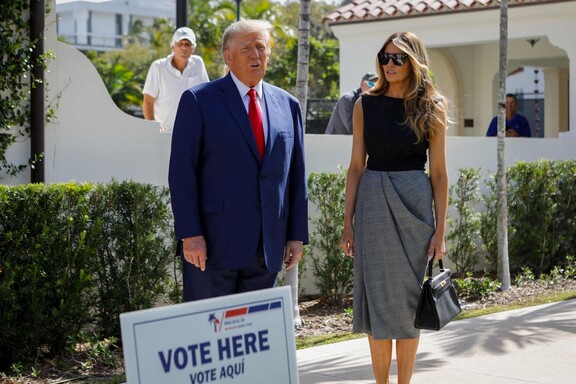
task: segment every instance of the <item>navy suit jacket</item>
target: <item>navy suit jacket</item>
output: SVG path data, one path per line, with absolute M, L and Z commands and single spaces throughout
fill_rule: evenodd
M 282 270 L 284 249 L 287 239 L 308 242 L 308 197 L 304 163 L 303 131 L 300 106 L 297 100 L 285 91 L 267 83 L 262 84 L 268 115 L 268 135 L 264 157 L 261 161 L 246 109 L 234 81 L 229 74 L 223 78 L 198 85 L 184 92 L 179 103 L 173 132 L 169 171 L 169 184 L 177 240 L 201 235 L 205 237 L 207 248 L 207 265 L 218 268 L 241 269 L 253 262 L 261 234 L 267 268 L 273 273 Z

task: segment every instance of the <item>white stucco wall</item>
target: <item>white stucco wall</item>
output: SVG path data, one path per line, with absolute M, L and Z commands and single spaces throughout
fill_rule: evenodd
M 492 10 L 472 11 L 421 17 L 413 17 L 333 25 L 332 29 L 340 43 L 340 91 L 344 92 L 355 87 L 362 73 L 375 68 L 375 57 L 383 42 L 392 32 L 409 31 L 416 33 L 424 42 L 430 53 L 431 65 L 438 86 L 453 102 L 457 125 L 449 134 L 468 136 L 483 136 L 492 118 L 497 112 L 497 79 L 499 63 L 499 9 Z M 567 131 L 571 123 L 571 131 L 576 131 L 576 119 L 568 119 L 568 111 L 576 111 L 576 97 L 568 97 L 568 93 L 576 94 L 576 76 L 566 76 L 552 69 L 565 69 L 570 73 L 576 73 L 576 44 L 572 43 L 576 32 L 574 17 L 576 13 L 576 1 L 566 1 L 559 3 L 511 7 L 508 11 L 508 72 L 520 66 L 537 66 L 557 78 L 546 80 L 546 97 L 559 98 L 566 101 L 555 114 L 546 112 L 544 120 L 546 137 L 558 137 L 558 132 Z M 463 127 L 463 119 L 473 119 L 473 127 Z M 540 39 L 532 48 L 527 39 Z M 569 87 L 563 88 L 563 82 L 569 82 Z

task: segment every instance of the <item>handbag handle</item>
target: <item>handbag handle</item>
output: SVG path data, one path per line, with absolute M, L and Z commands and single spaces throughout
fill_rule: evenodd
M 433 270 L 433 264 L 435 259 L 433 258 L 432 257 L 428 263 L 427 272 L 427 276 L 430 280 L 432 278 Z M 441 273 L 442 272 L 444 271 L 443 263 L 442 259 L 438 259 L 438 262 Z

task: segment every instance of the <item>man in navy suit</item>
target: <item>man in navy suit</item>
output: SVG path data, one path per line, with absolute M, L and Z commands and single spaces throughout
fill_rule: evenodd
M 196 86 L 184 92 L 180 100 L 173 133 L 169 172 L 169 181 L 176 236 L 181 243 L 183 259 L 184 302 L 273 287 L 281 267 L 291 268 L 297 264 L 303 253 L 303 245 L 308 242 L 308 197 L 304 164 L 302 117 L 299 102 L 285 91 L 262 81 L 269 60 L 272 26 L 268 21 L 254 20 L 241 20 L 227 28 L 223 36 L 222 51 L 229 73 L 223 78 Z M 250 106 L 251 88 L 256 91 L 256 103 L 264 140 L 259 149 L 248 112 L 254 105 Z

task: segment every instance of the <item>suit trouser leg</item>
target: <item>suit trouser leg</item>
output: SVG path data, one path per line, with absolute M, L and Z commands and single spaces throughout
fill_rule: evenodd
M 260 245 L 254 259 L 253 263 L 244 268 L 238 270 L 228 269 L 212 268 L 209 266 L 203 271 L 183 259 L 183 301 L 192 301 L 257 290 L 275 287 L 278 273 L 268 271 L 265 263 L 262 246 Z

